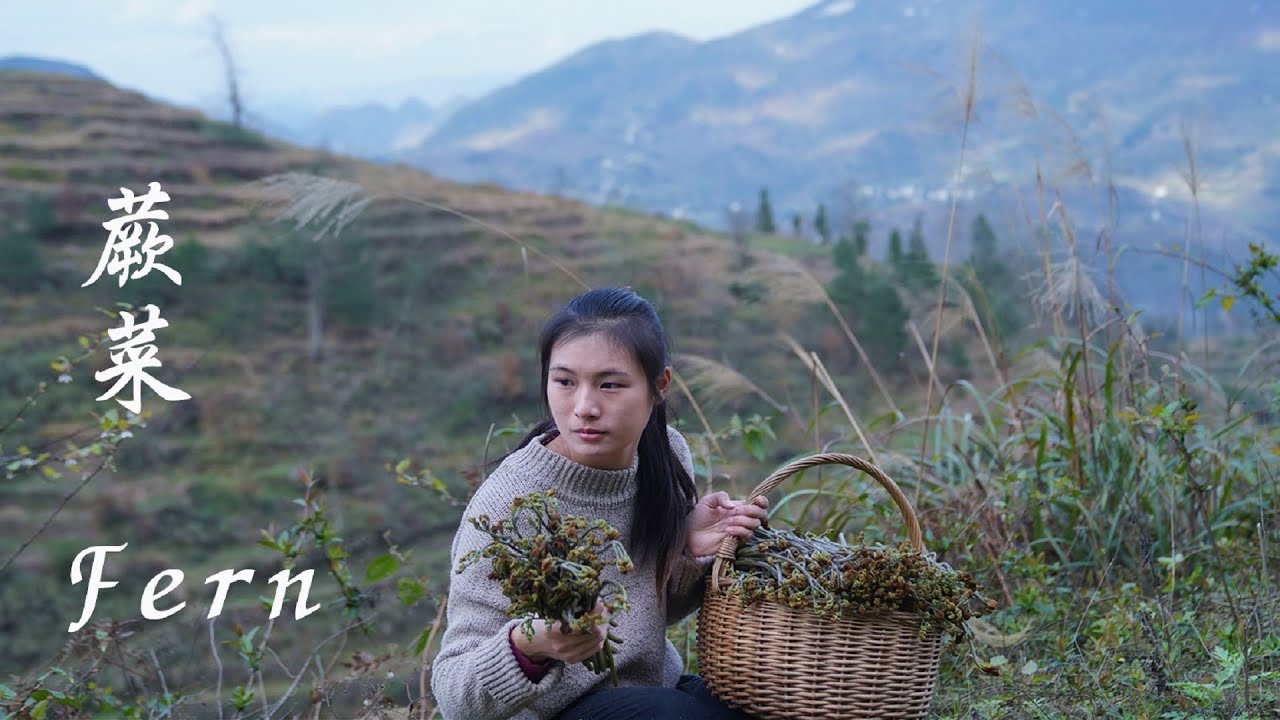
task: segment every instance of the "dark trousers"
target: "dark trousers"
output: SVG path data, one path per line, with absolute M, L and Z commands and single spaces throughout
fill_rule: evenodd
M 753 720 L 751 716 L 725 704 L 713 695 L 698 675 L 683 675 L 675 688 L 656 687 L 612 687 L 586 695 L 560 714 L 556 720 Z

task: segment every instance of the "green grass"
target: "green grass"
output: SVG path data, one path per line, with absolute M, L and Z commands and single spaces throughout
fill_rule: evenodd
M 677 350 L 694 349 L 745 374 L 789 409 L 770 422 L 777 435 L 755 459 L 729 420 L 771 410 L 749 392 L 712 409 L 716 391 L 693 389 L 721 445 L 714 485 L 743 493 L 789 457 L 822 447 L 867 454 L 852 424 L 855 419 L 922 515 L 928 546 L 954 565 L 977 572 L 1004 604 L 993 620 L 1002 632 L 1030 629 L 1013 648 L 977 647 L 978 658 L 1002 671 L 989 677 L 965 654 L 946 661 L 935 706 L 935 717 L 1087 717 L 1182 718 L 1257 713 L 1278 695 L 1268 674 L 1279 667 L 1274 550 L 1263 573 L 1258 536 L 1276 548 L 1276 427 L 1263 420 L 1241 423 L 1212 388 L 1224 377 L 1260 403 L 1276 403 L 1275 389 L 1261 368 L 1233 377 L 1250 345 L 1220 345 L 1208 371 L 1163 360 L 1136 344 L 1083 346 L 1072 337 L 1022 336 L 1005 345 L 1010 350 L 1042 348 L 1047 364 L 1014 363 L 1002 383 L 967 325 L 942 339 L 962 343 L 974 370 L 942 373 L 947 392 L 925 408 L 927 374 L 917 352 L 884 371 L 905 418 L 895 423 L 853 356 L 827 308 L 767 294 L 752 302 L 733 298 L 728 286 L 740 278 L 691 266 L 692 290 L 670 300 L 692 306 L 662 310 Z M 524 276 L 519 247 L 505 238 L 473 238 L 490 262 L 443 267 L 430 240 L 381 262 L 399 269 L 375 287 L 378 322 L 361 328 L 329 316 L 323 358 L 305 360 L 306 295 L 293 260 L 273 252 L 210 253 L 207 276 L 177 290 L 169 331 L 158 334 L 158 348 L 236 349 L 253 372 L 234 362 L 197 365 L 189 371 L 200 422 L 167 426 L 168 407 L 123 450 L 117 466 L 71 499 L 78 535 L 131 544 L 141 582 L 166 562 L 185 570 L 194 605 L 205 600 L 204 576 L 221 569 L 281 562 L 279 552 L 255 545 L 266 527 L 276 533 L 304 522 L 295 467 L 314 467 L 355 584 L 388 541 L 414 553 L 399 575 L 424 576 L 435 598 L 448 584 L 448 544 L 462 509 L 430 489 L 400 485 L 382 465 L 409 456 L 430 468 L 462 500 L 490 428 L 537 417 L 536 387 L 522 403 L 500 403 L 487 361 L 505 354 L 521 360 L 527 386 L 537 381 L 531 344 L 546 313 L 545 298 L 570 296 L 577 286 L 555 271 Z M 38 381 L 56 378 L 48 362 L 77 350 L 76 337 L 48 333 L 19 342 L 18 331 L 76 312 L 98 318 L 91 306 L 116 297 L 106 289 L 43 293 L 0 334 L 0 425 Z M 878 488 L 828 472 L 809 474 L 778 494 L 822 487 L 824 494 L 798 496 L 776 520 L 816 531 L 829 524 L 893 540 L 901 527 Z M 207 697 L 210 660 L 204 623 L 194 616 L 121 639 L 122 653 L 150 668 L 147 650 L 159 648 L 171 686 Z M 642 229 L 669 230 L 676 226 L 609 210 L 600 221 L 609 250 L 591 258 L 593 282 L 655 282 L 644 272 L 671 258 L 668 244 Z M 65 638 L 48 608 L 65 581 L 36 581 L 64 569 L 48 566 L 14 580 L 32 593 L 0 593 L 5 614 L 32 614 L 0 671 L 31 674 Z M 376 629 L 324 648 L 325 663 L 367 652 L 401 668 L 417 666 L 410 647 L 436 611 L 431 598 L 403 609 L 383 580 Z M 94 400 L 93 368 L 107 365 L 102 351 L 0 436 L 0 454 L 44 440 L 47 428 L 108 409 Z M 13 535 L 25 539 L 74 488 L 79 477 L 69 473 L 57 481 L 25 476 L 3 486 L 3 505 L 23 507 Z M 277 631 L 271 642 L 293 668 L 344 623 L 337 609 Z M 784 329 L 826 362 L 852 417 L 775 336 Z M 751 247 L 800 257 L 814 271 L 829 266 L 831 250 L 781 235 L 753 238 Z M 254 600 L 237 596 L 216 628 L 221 641 L 233 641 L 232 622 L 247 628 L 266 624 Z M 39 552 L 61 564 L 76 548 L 70 535 L 37 540 Z M 228 677 L 222 700 L 247 676 L 246 661 L 224 645 Z M 681 397 L 683 429 L 697 444 L 704 429 L 694 407 Z M 132 618 L 140 588 L 133 582 L 128 603 L 114 596 L 102 611 Z M 447 358 L 435 345 L 458 322 L 456 357 Z M 265 682 L 274 697 L 288 688 L 270 662 Z M 325 574 L 324 553 L 312 547 L 305 560 Z M 131 488 L 148 489 L 137 501 L 110 499 Z M 143 694 L 155 698 L 158 677 L 143 675 Z M 1238 656 L 1243 666 L 1232 676 L 1213 677 Z M 720 259 L 733 257 L 732 242 L 719 239 Z M 326 598 L 340 597 L 337 580 L 327 579 Z M 558 239 L 529 241 L 554 254 Z M 508 319 L 497 318 L 499 300 L 508 304 Z M 689 638 L 688 623 L 672 637 Z
M 234 147 L 254 149 L 268 149 L 270 145 L 266 138 L 258 133 L 226 123 L 209 120 L 205 121 L 199 132 L 212 143 Z
M 58 174 L 48 168 L 32 165 L 15 165 L 4 168 L 4 175 L 11 179 L 20 181 L 51 182 L 58 178 Z
M 831 253 L 831 248 L 785 234 L 775 234 L 769 235 L 753 234 L 749 241 L 749 248 L 772 252 L 810 261 L 817 261 L 829 258 Z

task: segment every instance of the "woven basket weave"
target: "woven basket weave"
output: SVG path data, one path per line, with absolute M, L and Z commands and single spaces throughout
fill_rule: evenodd
M 731 567 L 739 544 L 731 535 L 719 547 L 698 619 L 697 646 L 701 674 L 711 691 L 725 702 L 763 720 L 805 720 L 859 718 L 896 719 L 925 717 L 932 700 L 938 674 L 941 639 L 937 631 L 920 638 L 920 615 L 904 612 L 869 615 L 846 613 L 838 622 L 821 617 L 810 609 L 796 609 L 782 603 L 762 600 L 746 607 L 720 590 L 720 582 Z M 768 493 L 792 474 L 821 464 L 849 465 L 871 476 L 890 493 L 905 522 L 910 543 L 917 552 L 925 550 L 916 514 L 900 488 L 876 466 L 852 455 L 824 453 L 793 461 L 770 475 L 753 490 L 750 499 Z

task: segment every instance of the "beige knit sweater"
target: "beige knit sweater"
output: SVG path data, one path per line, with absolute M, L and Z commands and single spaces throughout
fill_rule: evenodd
M 526 678 L 509 645 L 509 633 L 520 621 L 506 617 L 508 602 L 496 581 L 488 579 L 491 563 L 485 559 L 452 576 L 447 609 L 447 627 L 432 669 L 432 690 L 445 720 L 549 720 L 581 696 L 609 683 L 609 674 L 594 675 L 580 664 L 569 666 L 559 662 L 536 684 Z M 485 546 L 489 538 L 476 530 L 466 519 L 483 513 L 495 518 L 507 517 L 513 497 L 554 487 L 562 514 L 602 518 L 620 531 L 624 544 L 629 545 L 638 460 L 627 470 L 601 470 L 577 464 L 535 440 L 510 456 L 482 483 L 468 505 L 450 551 L 453 568 L 464 553 Z M 666 627 L 688 615 L 700 602 L 711 557 L 679 562 L 667 586 L 665 607 L 656 596 L 656 565 L 651 557 L 625 576 L 608 567 L 604 575 L 624 583 L 632 609 L 617 616 L 619 626 L 613 630 L 624 641 L 616 650 L 615 660 L 620 686 L 674 687 L 683 671 L 680 656 L 665 635 Z M 692 476 L 689 446 L 680 433 L 668 427 L 673 451 Z

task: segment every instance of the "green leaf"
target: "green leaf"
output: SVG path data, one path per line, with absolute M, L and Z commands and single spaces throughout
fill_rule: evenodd
M 1034 660 L 1028 660 L 1022 667 L 1020 671 L 1024 676 L 1032 676 L 1038 669 L 1038 663 Z
M 1217 296 L 1217 292 L 1216 289 L 1211 289 L 1198 300 L 1194 304 L 1193 308 L 1197 310 L 1201 309 Z
M 1211 687 L 1192 682 L 1174 682 L 1169 685 L 1191 699 L 1204 702 L 1215 700 L 1219 693 L 1215 693 Z
M 415 655 L 422 655 L 426 648 L 427 643 L 430 636 L 430 630 L 427 629 L 422 631 L 422 632 L 417 639 L 414 646 L 414 651 Z
M 41 700 L 31 709 L 30 714 L 32 720 L 43 720 L 46 718 L 48 710 L 48 699 L 46 698 Z
M 757 433 L 752 432 L 743 434 L 743 443 L 748 452 L 759 462 L 763 462 L 765 453 L 763 443 L 760 437 Z
M 1035 467 L 1037 472 L 1040 472 L 1045 463 L 1047 451 L 1048 421 L 1042 421 L 1040 428 L 1040 435 L 1037 441 Z
M 398 580 L 397 587 L 397 595 L 402 604 L 407 607 L 411 606 L 425 595 L 425 589 L 422 583 L 418 580 L 406 577 L 403 577 Z
M 51 697 L 61 705 L 65 707 L 69 707 L 77 709 L 81 709 L 82 702 L 66 695 L 65 693 L 59 692 L 52 692 Z
M 1213 677 L 1219 686 L 1224 686 L 1243 668 L 1243 654 L 1233 652 L 1221 646 L 1214 647 L 1213 653 L 1221 668 Z
M 366 570 L 365 577 L 365 583 L 369 584 L 377 582 L 390 576 L 396 572 L 400 566 L 400 560 L 391 554 L 383 554 L 373 559 L 369 564 Z

